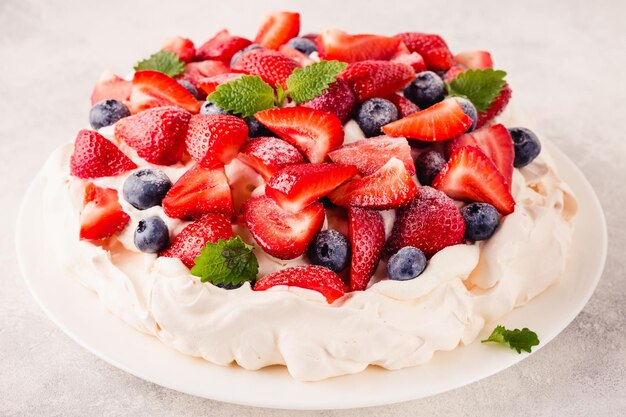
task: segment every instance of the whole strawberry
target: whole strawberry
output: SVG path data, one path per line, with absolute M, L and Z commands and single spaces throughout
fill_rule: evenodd
M 186 142 L 187 150 L 193 159 L 197 161 L 203 168 L 212 168 L 223 164 L 227 164 L 236 156 L 240 148 L 248 138 L 248 129 L 246 123 L 239 118 L 229 115 L 210 115 L 200 114 L 192 117 L 189 123 L 186 138 Z
M 87 130 L 81 130 L 77 135 L 74 146 L 74 150 L 70 159 L 70 174 L 76 177 L 86 179 L 110 176 L 114 176 L 137 167 L 137 165 L 132 161 L 111 142 L 95 131 Z
M 326 91 L 321 95 L 309 101 L 302 104 L 302 106 L 311 108 L 336 115 L 341 121 L 343 123 L 347 122 L 356 104 L 356 98 L 354 93 L 347 82 L 339 78 L 336 82 L 332 83 Z
M 258 49 L 246 53 L 239 58 L 232 69 L 239 72 L 243 72 L 247 74 L 260 76 L 264 81 L 272 86 L 279 84 L 287 90 L 286 81 L 295 68 L 299 67 L 298 63 L 289 57 L 277 51 Z

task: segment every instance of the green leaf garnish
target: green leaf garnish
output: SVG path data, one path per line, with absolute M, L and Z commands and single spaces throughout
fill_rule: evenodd
M 201 254 L 193 260 L 195 264 L 191 270 L 191 274 L 200 278 L 201 282 L 210 282 L 213 284 L 231 285 L 235 286 L 254 279 L 257 275 L 259 266 L 257 258 L 252 251 L 253 247 L 243 242 L 239 236 L 226 240 L 221 239 L 216 243 L 207 242 L 206 246 L 202 249 Z
M 331 83 L 335 82 L 337 76 L 348 64 L 337 61 L 322 61 L 314 63 L 303 68 L 296 68 L 286 81 L 287 89 L 287 93 L 295 103 L 302 103 L 310 100 L 322 94 L 328 88 Z
M 501 70 L 485 69 L 478 69 L 474 70 L 469 70 L 462 73 L 446 85 L 449 95 L 464 97 L 471 101 L 479 112 L 483 112 L 487 110 L 499 95 L 506 82 L 504 79 L 506 72 Z
M 181 61 L 177 55 L 168 51 L 160 51 L 153 54 L 150 57 L 139 62 L 134 67 L 134 71 L 148 70 L 152 70 L 161 72 L 171 77 L 174 77 L 180 74 L 184 71 L 185 65 L 183 61 Z
M 522 350 L 531 353 L 532 347 L 540 344 L 537 334 L 527 328 L 510 330 L 506 329 L 504 326 L 498 325 L 487 339 L 481 341 L 482 343 L 491 342 L 499 343 L 517 351 L 520 354 Z
M 275 103 L 274 89 L 266 83 L 258 76 L 247 75 L 242 77 L 218 86 L 215 91 L 208 96 L 207 100 L 215 103 L 220 107 L 235 114 L 239 114 L 245 117 L 249 117 L 260 111 L 274 107 Z

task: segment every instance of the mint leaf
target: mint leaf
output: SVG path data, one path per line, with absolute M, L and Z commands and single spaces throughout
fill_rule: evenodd
M 500 70 L 486 69 L 482 70 L 478 69 L 476 70 L 469 70 L 460 74 L 448 84 L 446 85 L 449 95 L 465 97 L 471 101 L 479 112 L 484 112 L 489 109 L 491 105 L 499 95 L 506 82 L 504 78 L 507 72 Z
M 493 342 L 507 346 L 515 350 L 520 354 L 522 350 L 531 353 L 532 347 L 540 344 L 537 334 L 527 328 L 510 330 L 506 329 L 504 326 L 498 325 L 487 339 L 481 341 L 482 343 Z
M 322 94 L 328 88 L 331 83 L 335 82 L 337 76 L 348 64 L 337 61 L 321 61 L 307 66 L 303 68 L 296 68 L 286 81 L 287 89 L 287 93 L 294 102 L 301 103 L 308 101 Z
M 161 72 L 171 77 L 174 77 L 180 74 L 184 71 L 185 65 L 183 61 L 181 61 L 177 55 L 168 51 L 160 51 L 137 63 L 134 67 L 134 71 L 148 70 L 152 70 Z
M 235 114 L 239 114 L 245 117 L 249 117 L 260 111 L 274 107 L 275 101 L 273 88 L 262 80 L 259 76 L 254 76 L 248 75 L 218 86 L 215 91 L 208 96 L 207 100 L 215 103 L 220 107 Z
M 235 286 L 254 279 L 257 275 L 259 266 L 257 258 L 252 251 L 253 247 L 246 244 L 238 236 L 227 240 L 220 239 L 217 243 L 207 242 L 206 246 L 202 249 L 201 254 L 193 260 L 195 264 L 191 270 L 192 275 L 199 277 L 202 282 L 210 282 L 216 285 L 221 284 L 227 286 Z

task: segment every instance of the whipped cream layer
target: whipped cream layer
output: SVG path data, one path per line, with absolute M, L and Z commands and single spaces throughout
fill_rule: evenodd
M 156 214 L 165 220 L 173 236 L 188 223 L 167 218 L 159 206 L 140 212 L 119 198 L 132 220 L 123 232 L 102 247 L 79 240 L 79 216 L 83 195 L 83 182 L 69 176 L 69 160 L 74 144 L 68 143 L 55 151 L 44 167 L 43 174 L 47 180 L 43 210 L 46 227 L 46 240 L 65 272 L 96 292 L 106 308 L 137 329 L 158 337 L 161 341 L 185 354 L 196 356 L 221 365 L 236 363 L 251 371 L 275 364 L 286 365 L 294 379 L 313 381 L 361 371 L 371 364 L 394 370 L 427 362 L 437 350 L 447 351 L 472 342 L 486 323 L 497 319 L 542 292 L 562 276 L 572 234 L 576 204 L 571 192 L 559 179 L 552 162 L 545 149 L 532 164 L 514 173 L 513 192 L 517 205 L 514 213 L 504 218 L 494 236 L 486 242 L 448 247 L 433 256 L 421 277 L 405 282 L 385 279 L 385 263 L 381 263 L 370 287 L 365 291 L 349 293 L 329 306 L 321 294 L 311 290 L 282 286 L 255 293 L 248 283 L 235 290 L 226 290 L 198 281 L 179 260 L 138 252 L 133 243 L 133 234 L 139 220 Z M 250 195 L 263 193 L 263 180 L 251 169 L 236 160 L 226 167 L 237 207 Z M 307 263 L 304 258 L 287 261 L 277 260 L 255 248 L 260 265 L 259 276 L 290 266 Z M 94 183 L 120 191 L 127 173 L 114 178 L 100 178 Z M 188 163 L 169 167 L 158 166 L 175 182 L 187 168 Z M 350 121 L 346 128 L 346 143 L 359 138 L 363 133 Z M 335 227 L 341 223 L 330 209 L 324 227 Z M 250 243 L 255 244 L 244 228 L 235 224 L 234 230 Z M 129 149 L 119 146 L 140 165 L 148 165 Z M 393 223 L 394 212 L 383 213 L 388 230 Z M 512 119 L 504 123 L 514 127 L 519 120 Z M 110 129 L 100 132 L 111 138 Z

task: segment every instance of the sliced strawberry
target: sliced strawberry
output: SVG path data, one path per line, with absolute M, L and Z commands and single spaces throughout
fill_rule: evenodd
M 192 113 L 198 113 L 200 105 L 193 95 L 172 78 L 158 71 L 145 70 L 136 72 L 133 77 L 129 108 L 133 114 L 151 108 L 165 106 L 178 106 Z
M 346 123 L 349 119 L 356 104 L 356 97 L 349 84 L 345 81 L 341 79 L 334 81 L 325 92 L 309 101 L 302 104 L 302 106 L 307 107 L 334 114 L 340 119 L 342 123 Z
M 161 48 L 161 50 L 167 51 L 171 52 L 179 57 L 183 61 L 187 63 L 191 62 L 196 54 L 194 43 L 189 39 L 178 36 L 176 36 L 169 39 L 165 42 Z
M 445 154 L 448 159 L 451 154 L 458 149 L 464 146 L 470 146 L 479 148 L 479 146 L 477 142 L 472 133 L 466 133 L 452 140 L 445 142 Z
M 337 60 L 350 63 L 359 61 L 370 60 L 387 60 L 391 58 L 396 54 L 400 41 L 395 38 L 368 34 L 350 35 L 345 32 L 335 29 L 327 29 L 317 37 L 318 52 L 321 58 L 325 60 Z
M 347 144 L 336 150 L 329 153 L 329 157 L 333 162 L 348 165 L 355 165 L 359 173 L 364 176 L 371 175 L 382 167 L 393 157 L 397 158 L 403 162 L 406 169 L 411 176 L 415 174 L 415 168 L 411 153 L 411 149 L 406 139 L 402 138 L 393 138 L 386 136 L 380 136 L 361 140 Z
M 400 42 L 398 49 L 396 53 L 391 59 L 392 62 L 397 62 L 404 63 L 411 66 L 415 73 L 423 72 L 427 69 L 425 62 L 422 56 L 418 53 L 409 51 L 409 50 L 404 43 Z
M 185 149 L 185 138 L 188 124 L 191 118 L 191 114 L 183 109 L 171 106 L 148 109 L 129 117 L 123 118 L 114 125 L 115 138 L 124 142 L 137 151 L 140 157 L 151 163 L 162 165 L 171 165 L 180 161 Z
M 394 157 L 378 170 L 372 174 L 352 181 L 342 186 L 331 193 L 329 197 L 334 204 L 345 207 L 352 206 L 383 210 L 401 207 L 409 203 L 414 197 L 417 192 L 417 187 L 401 160 Z
M 229 63 L 233 55 L 251 44 L 252 42 L 245 38 L 231 35 L 228 30 L 225 29 L 220 31 L 212 38 L 203 44 L 197 49 L 196 56 L 196 61 L 213 60 L 223 61 Z
M 396 35 L 397 38 L 401 39 L 410 51 L 419 53 L 423 58 L 428 69 L 434 71 L 444 71 L 449 69 L 454 63 L 454 58 L 445 41 L 438 35 L 413 32 L 408 32 Z
M 284 260 L 297 258 L 303 254 L 317 233 L 323 225 L 325 218 L 325 212 L 322 204 L 318 202 L 313 203 L 297 213 L 291 213 L 283 209 L 272 199 L 263 195 L 250 198 L 243 204 L 242 211 L 246 225 L 252 235 L 261 248 L 271 256 Z
M 365 290 L 372 276 L 376 270 L 382 253 L 385 241 L 385 228 L 383 219 L 381 215 L 378 211 L 370 210 L 351 206 L 348 210 L 350 243 L 352 250 L 350 277 L 350 289 L 353 291 Z
M 206 168 L 211 168 L 231 162 L 237 155 L 241 146 L 246 142 L 248 135 L 248 129 L 246 124 L 242 119 L 229 115 L 210 115 L 200 114 L 193 116 L 189 122 L 186 139 L 186 144 L 187 150 L 192 158 L 202 166 Z
M 101 100 L 110 99 L 118 100 L 118 101 L 123 102 L 128 100 L 130 96 L 132 88 L 132 83 L 110 72 L 103 72 L 101 75 L 93 89 L 91 97 L 91 104 L 93 105 Z
M 287 45 L 281 45 L 278 51 L 296 61 L 302 67 L 307 66 L 315 62 L 308 56 L 304 54 L 298 50 Z
M 422 186 L 414 200 L 408 205 L 398 210 L 391 234 L 386 246 L 387 255 L 392 255 L 404 246 L 413 246 L 423 251 L 426 256 L 430 257 L 446 247 L 462 243 L 465 231 L 465 223 L 454 201 L 443 193 L 427 186 Z
M 343 283 L 340 277 L 332 271 L 326 268 L 315 265 L 307 265 L 288 268 L 267 275 L 258 280 L 254 286 L 254 291 L 261 291 L 266 290 L 275 286 L 290 286 L 308 289 L 319 292 L 326 298 L 329 304 L 333 302 L 344 295 Z
M 255 43 L 259 44 L 265 48 L 270 49 L 276 49 L 298 35 L 300 28 L 300 17 L 299 13 L 283 12 L 274 12 L 267 16 L 261 26 L 255 38 Z
M 124 212 L 118 200 L 117 190 L 98 187 L 92 183 L 87 183 L 85 190 L 84 203 L 80 216 L 80 239 L 93 240 L 98 240 L 107 238 L 120 231 L 125 227 L 130 220 L 130 216 Z
M 177 258 L 182 261 L 185 266 L 191 268 L 195 265 L 194 261 L 200 254 L 207 242 L 217 243 L 219 239 L 227 240 L 234 236 L 229 216 L 222 214 L 209 213 L 194 222 L 188 225 L 177 235 L 172 243 L 167 249 L 160 253 L 160 256 L 166 257 Z
M 355 166 L 337 164 L 323 163 L 321 164 L 300 164 L 287 166 L 273 175 L 266 185 L 265 191 L 267 196 L 273 198 L 284 209 L 295 214 L 318 199 L 327 195 L 337 187 L 354 177 L 358 172 Z
M 454 99 L 446 99 L 428 108 L 388 124 L 382 127 L 383 132 L 389 136 L 398 137 L 405 137 L 426 142 L 437 142 L 451 139 L 462 134 L 470 127 L 473 122 L 471 118 L 464 113 L 462 108 L 458 102 Z
M 214 92 L 219 85 L 229 82 L 242 77 L 245 74 L 237 73 L 231 73 L 229 72 L 201 79 L 198 83 L 198 87 L 208 95 Z
M 79 178 L 87 179 L 118 175 L 126 171 L 136 168 L 138 166 L 123 153 L 111 142 L 95 131 L 87 130 L 79 131 L 75 140 L 74 149 L 70 159 L 70 174 Z
M 433 181 L 433 187 L 444 192 L 450 197 L 458 200 L 486 202 L 492 205 L 503 215 L 511 214 L 514 210 L 515 202 L 510 192 L 506 181 L 492 161 L 481 151 L 477 148 L 467 146 L 458 149 L 452 154 L 448 162 Z
M 400 118 L 403 118 L 419 111 L 420 111 L 419 107 L 411 101 L 403 96 L 394 93 L 386 97 L 386 99 L 392 102 L 396 107 L 398 111 Z
M 205 79 L 227 73 L 231 70 L 228 65 L 221 61 L 213 60 L 204 60 L 206 61 L 193 62 L 186 65 L 183 74 L 179 77 L 194 85 L 196 88 L 200 88 L 201 84 Z
M 196 164 L 182 175 L 168 192 L 162 202 L 163 209 L 166 215 L 172 218 L 191 220 L 196 220 L 208 213 L 220 213 L 230 216 L 234 215 L 233 200 L 230 187 L 223 166 L 210 169 L 203 168 Z
M 457 63 L 462 65 L 469 69 L 484 69 L 493 68 L 493 63 L 492 58 L 490 53 L 486 51 L 466 51 L 455 55 L 454 59 Z
M 233 70 L 242 72 L 248 74 L 260 76 L 264 81 L 272 86 L 279 84 L 285 89 L 287 88 L 286 84 L 286 80 L 299 65 L 296 61 L 280 52 L 271 50 L 255 49 L 244 54 L 240 57 L 232 68 Z
M 268 181 L 272 175 L 284 167 L 296 164 L 301 164 L 305 162 L 304 158 L 296 148 L 285 141 L 274 137 L 260 137 L 249 141 L 242 147 L 237 158 L 251 167 Z
M 402 88 L 416 77 L 413 69 L 408 65 L 403 63 L 384 61 L 362 61 L 354 63 L 348 65 L 340 75 L 344 79 L 349 83 L 356 95 L 359 101 L 364 101 L 370 98 L 377 97 L 384 97 L 396 92 Z
M 279 136 L 297 148 L 312 163 L 323 163 L 328 152 L 337 148 L 343 143 L 344 136 L 343 127 L 340 120 L 334 115 L 317 110 L 304 107 L 287 107 L 266 110 L 256 113 L 255 118 Z
M 460 74 L 468 70 L 467 69 L 466 67 L 462 65 L 454 65 L 447 71 L 446 72 L 443 77 L 443 80 L 448 83 L 452 81 L 454 79 Z
M 482 127 L 489 122 L 496 116 L 500 114 L 505 108 L 510 100 L 512 95 L 512 91 L 508 84 L 505 84 L 500 93 L 493 103 L 491 105 L 489 109 L 484 112 L 479 112 L 478 116 L 477 127 L 478 128 Z

